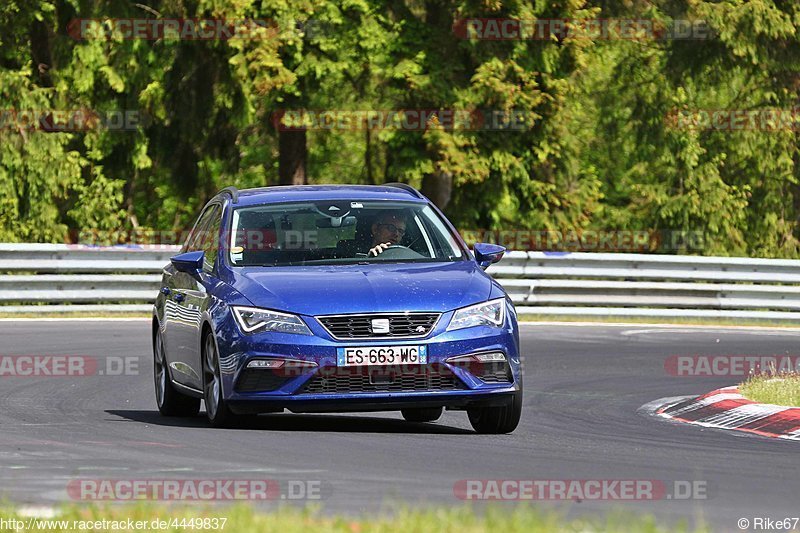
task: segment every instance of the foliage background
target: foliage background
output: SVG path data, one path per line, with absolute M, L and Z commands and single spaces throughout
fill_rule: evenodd
M 70 242 L 76 229 L 121 230 L 182 230 L 216 191 L 231 184 L 241 188 L 288 183 L 281 167 L 299 145 L 305 152 L 299 181 L 311 183 L 362 183 L 407 182 L 430 194 L 460 228 L 558 230 L 628 230 L 704 232 L 701 254 L 799 257 L 798 128 L 775 131 L 678 129 L 664 119 L 677 109 L 796 109 L 800 87 L 800 3 L 788 0 L 625 0 L 620 2 L 463 0 L 122 0 L 7 0 L 0 5 L 0 110 L 138 110 L 148 120 L 135 131 L 96 130 L 68 133 L 29 132 L 4 123 L 0 129 L 0 242 Z M 449 131 L 434 127 L 424 131 L 310 131 L 283 143 L 271 120 L 280 109 L 411 109 L 503 109 L 523 113 L 530 121 L 526 131 Z M 462 39 L 451 29 L 455 20 L 474 17 L 551 18 L 633 18 L 669 22 L 675 19 L 706 20 L 715 35 L 707 40 L 603 40 L 571 39 L 491 41 Z M 114 18 L 184 18 L 267 19 L 275 22 L 260 39 L 204 41 L 171 40 L 75 39 L 68 34 L 70 20 Z

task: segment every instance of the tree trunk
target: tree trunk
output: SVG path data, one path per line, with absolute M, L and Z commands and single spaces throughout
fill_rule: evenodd
M 51 44 L 47 24 L 43 21 L 34 21 L 31 25 L 29 34 L 31 47 L 31 52 L 33 72 L 33 78 L 40 87 L 53 87 L 50 71 L 53 66 L 52 61 Z
M 444 210 L 449 203 L 452 197 L 452 174 L 436 171 L 435 173 L 424 176 L 421 189 L 422 194 L 429 198 L 439 209 Z
M 307 175 L 306 171 L 307 163 L 307 137 L 305 129 L 300 131 L 279 131 L 279 183 L 282 185 L 302 185 L 307 183 Z
M 372 145 L 371 132 L 368 126 L 365 129 L 365 141 L 366 139 L 365 156 L 366 178 L 368 184 L 376 184 L 375 178 L 373 174 L 372 163 Z

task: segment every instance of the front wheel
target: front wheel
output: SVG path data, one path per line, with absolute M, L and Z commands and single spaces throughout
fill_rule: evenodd
M 443 411 L 443 407 L 436 407 L 434 408 L 410 408 L 401 410 L 402 415 L 407 422 L 433 422 L 437 420 L 441 417 Z
M 231 427 L 238 421 L 238 417 L 231 411 L 223 397 L 219 363 L 219 356 L 217 346 L 213 334 L 209 332 L 204 339 L 203 350 L 204 399 L 207 417 L 212 427 Z
M 157 406 L 161 415 L 171 417 L 193 417 L 199 413 L 200 399 L 184 395 L 177 391 L 173 385 L 170 375 L 161 332 L 159 328 L 154 335 L 154 377 Z
M 470 422 L 475 431 L 482 434 L 503 434 L 513 432 L 516 428 L 521 418 L 522 406 L 522 391 L 514 393 L 507 405 L 496 407 L 476 407 L 468 408 L 467 411 Z

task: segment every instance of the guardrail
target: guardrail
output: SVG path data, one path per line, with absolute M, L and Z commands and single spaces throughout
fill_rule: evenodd
M 0 244 L 0 313 L 46 313 L 79 312 L 100 313 L 119 312 L 148 313 L 160 285 L 162 269 L 179 250 L 178 246 L 164 246 L 157 249 L 131 246 L 106 248 L 53 244 Z
M 800 320 L 800 281 L 800 261 L 794 260 L 600 253 L 512 252 L 488 270 L 506 289 L 517 307 L 519 313 L 548 315 L 734 318 L 780 320 Z
M 702 317 L 783 320 L 800 320 L 800 261 L 788 260 L 599 253 L 509 252 L 503 260 L 488 270 L 507 290 L 520 314 L 589 316 Z M 144 248 L 130 247 L 100 248 L 68 245 L 0 244 L 0 313 L 39 313 L 73 311 L 100 312 L 148 312 L 159 286 L 160 272 L 179 247 Z

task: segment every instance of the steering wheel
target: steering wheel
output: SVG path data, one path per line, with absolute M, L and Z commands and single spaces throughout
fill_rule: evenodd
M 377 256 L 377 258 L 392 259 L 414 259 L 423 257 L 422 255 L 410 248 L 399 244 L 395 244 L 390 246 Z

